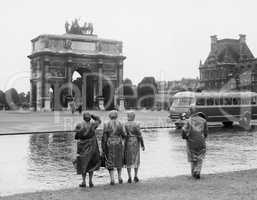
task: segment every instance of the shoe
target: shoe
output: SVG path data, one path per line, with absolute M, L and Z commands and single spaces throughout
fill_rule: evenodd
M 91 183 L 89 183 L 89 187 L 92 188 L 94 187 L 94 185 L 91 181 Z
M 198 174 L 194 177 L 197 179 L 200 179 L 200 174 Z
M 79 187 L 83 188 L 87 186 L 86 185 L 85 183 L 81 183 L 80 185 L 79 183 Z
M 132 183 L 132 179 L 130 177 L 128 180 L 128 183 L 132 184 L 130 183 Z
M 111 180 L 110 185 L 114 186 L 112 185 L 115 185 L 115 183 L 116 182 L 112 181 Z
M 123 184 L 123 180 L 121 179 L 119 179 L 119 184 Z
M 138 177 L 134 177 L 134 181 L 135 183 L 139 182 L 139 181 Z

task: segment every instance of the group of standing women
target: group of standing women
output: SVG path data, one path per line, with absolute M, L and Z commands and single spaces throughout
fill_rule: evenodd
M 120 185 L 124 182 L 121 176 L 123 166 L 127 167 L 128 177 L 128 183 L 132 183 L 131 169 L 134 168 L 134 178 L 133 180 L 135 183 L 139 181 L 138 174 L 138 170 L 140 163 L 140 146 L 145 150 L 144 143 L 139 124 L 135 120 L 135 112 L 128 112 L 127 117 L 127 122 L 123 125 L 118 119 L 118 111 L 111 111 L 109 114 L 109 121 L 104 124 L 102 140 L 101 147 L 102 145 L 102 153 L 101 157 L 96 136 L 96 129 L 101 123 L 100 118 L 87 112 L 83 113 L 83 122 L 79 123 L 75 128 L 76 132 L 75 139 L 78 139 L 77 148 L 77 152 L 79 155 L 76 160 L 77 173 L 82 175 L 82 183 L 78 186 L 82 187 L 86 187 L 86 175 L 89 174 L 89 187 L 94 187 L 92 180 L 94 171 L 98 169 L 102 164 L 109 170 L 110 178 L 110 184 L 115 185 L 114 174 L 114 170 L 117 169 L 118 175 L 118 181 Z
M 76 126 L 76 134 L 74 138 L 78 140 L 77 147 L 77 152 L 79 155 L 76 160 L 75 164 L 77 169 L 77 173 L 82 175 L 82 182 L 79 187 L 86 187 L 86 175 L 89 174 L 89 187 L 93 187 L 92 176 L 93 178 L 93 172 L 103 165 L 109 170 L 110 178 L 110 184 L 115 185 L 114 174 L 114 170 L 117 169 L 118 175 L 118 183 L 122 185 L 123 181 L 121 175 L 123 166 L 127 167 L 128 177 L 128 183 L 132 183 L 133 180 L 136 184 L 139 181 L 138 176 L 138 170 L 140 163 L 140 146 L 145 150 L 144 143 L 139 124 L 135 122 L 135 112 L 128 112 L 127 117 L 127 122 L 123 125 L 118 119 L 118 111 L 111 111 L 109 114 L 109 121 L 105 123 L 103 127 L 102 144 L 102 153 L 101 157 L 96 136 L 96 129 L 101 123 L 100 118 L 87 112 L 83 113 L 83 121 Z M 189 117 L 182 130 L 182 138 L 187 141 L 187 150 L 188 160 L 191 164 L 191 173 L 193 178 L 200 179 L 200 175 L 203 161 L 206 153 L 206 145 L 205 141 L 207 136 L 208 129 L 205 115 L 202 113 L 196 113 L 194 109 L 189 110 Z M 134 167 L 134 178 L 132 181 L 131 170 Z

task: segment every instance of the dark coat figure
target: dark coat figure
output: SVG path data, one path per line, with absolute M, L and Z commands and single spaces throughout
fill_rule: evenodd
M 77 110 L 79 113 L 80 115 L 82 112 L 82 105 L 80 103 L 77 108 Z
M 124 150 L 123 139 L 124 139 L 126 135 L 125 134 L 124 128 L 121 122 L 117 120 L 118 116 L 118 115 L 117 111 L 112 110 L 109 115 L 110 120 L 106 123 L 104 124 L 102 142 L 102 147 L 103 153 L 105 157 L 105 164 L 107 169 L 109 170 L 111 182 L 112 183 L 109 184 L 114 185 L 114 175 L 113 171 L 115 167 L 116 168 L 118 172 L 118 177 L 120 185 L 123 182 L 121 176 L 121 171 L 124 164 Z
M 86 175 L 88 172 L 89 174 L 89 186 L 93 188 L 92 176 L 93 178 L 93 172 L 98 169 L 99 169 L 101 162 L 98 144 L 97 141 L 95 129 L 100 125 L 101 121 L 99 117 L 86 112 L 87 113 L 83 113 L 83 117 L 84 121 L 78 124 L 75 129 L 76 131 L 75 139 L 78 140 L 77 145 L 77 153 L 79 154 L 77 158 L 77 174 L 82 174 L 82 179 L 83 181 L 81 185 L 80 183 L 80 187 L 86 187 L 86 181 L 85 183 Z
M 202 167 L 203 159 L 205 158 L 206 150 L 206 144 L 205 140 L 207 136 L 208 129 L 207 124 L 207 122 L 202 113 L 198 113 L 194 114 L 192 110 L 191 115 L 185 124 L 182 131 L 182 138 L 186 140 L 187 142 L 187 152 L 188 160 L 191 164 L 191 173 L 194 178 L 199 179 Z

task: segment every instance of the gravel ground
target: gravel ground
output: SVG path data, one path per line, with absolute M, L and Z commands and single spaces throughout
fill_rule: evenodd
M 169 199 L 170 200 L 221 200 L 255 200 L 257 197 L 257 170 L 249 170 L 247 171 L 243 171 L 209 175 L 204 175 L 201 180 L 194 180 L 187 176 L 180 176 L 172 178 L 159 178 L 141 182 L 137 184 L 127 184 L 111 186 L 109 185 L 97 186 L 92 189 L 88 188 L 82 189 L 78 188 L 55 191 L 45 191 L 36 193 L 13 195 L 15 196 L 2 197 L 1 200 L 83 200 L 87 199 L 102 200 L 108 199 L 109 200 L 136 200 L 140 199 L 157 200 Z

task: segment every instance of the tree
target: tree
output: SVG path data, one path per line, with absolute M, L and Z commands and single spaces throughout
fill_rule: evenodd
M 129 79 L 125 79 L 123 82 L 123 90 L 125 101 L 125 108 L 128 109 L 135 108 L 136 106 L 137 98 L 136 94 L 136 90 L 133 87 L 132 81 Z
M 127 78 L 123 81 L 124 86 L 125 85 L 131 85 L 132 86 L 133 85 L 131 80 Z
M 144 107 L 148 109 L 153 107 L 155 102 L 155 95 L 157 92 L 157 85 L 154 77 L 144 77 L 142 81 L 139 83 L 137 88 L 138 94 L 138 105 L 142 107 Z
M 26 94 L 25 98 L 27 103 L 30 103 L 30 94 L 29 90 Z
M 6 107 L 5 93 L 4 92 L 0 90 L 0 109 L 4 109 L 2 108 Z
M 24 92 L 22 92 L 18 94 L 19 98 L 21 104 L 26 102 L 26 97 L 24 96 L 26 96 Z
M 24 108 L 29 108 L 29 98 L 30 92 L 26 92 L 28 93 L 26 94 L 23 92 L 22 92 L 18 94 L 20 103 L 20 107 L 21 106 Z
M 12 88 L 8 90 L 5 93 L 5 98 L 9 108 L 10 109 L 15 110 L 13 109 L 18 109 L 21 104 L 20 103 L 19 95 L 18 94 L 16 90 L 17 89 Z

